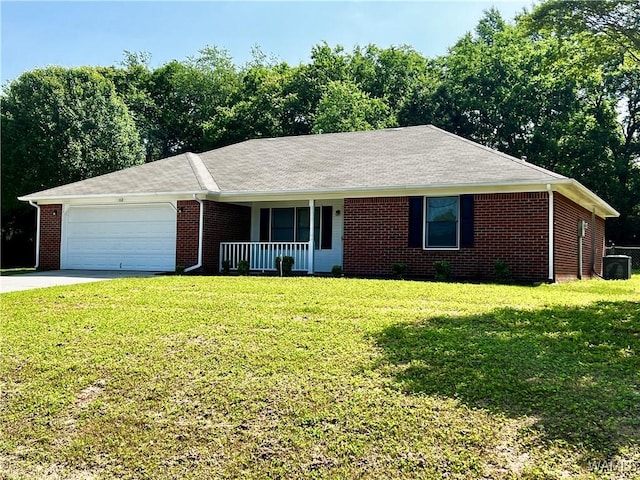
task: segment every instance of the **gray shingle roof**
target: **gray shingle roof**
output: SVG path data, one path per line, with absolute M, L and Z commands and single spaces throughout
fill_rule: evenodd
M 185 153 L 176 156 L 103 175 L 20 197 L 24 200 L 57 197 L 100 195 L 113 195 L 159 193 L 174 193 L 201 192 L 206 191 L 207 182 L 199 177 L 193 163 L 192 155 L 199 161 L 196 154 Z
M 314 135 L 252 140 L 199 154 L 223 192 L 257 192 L 310 190 L 449 185 L 460 185 L 477 183 L 542 182 L 565 177 L 448 133 L 433 126 L 418 126 L 374 131 Z
M 373 131 L 314 135 L 251 140 L 195 155 L 188 153 L 21 197 L 26 200 L 60 197 L 157 193 L 220 192 L 271 192 L 336 190 L 444 186 L 450 185 L 540 183 L 561 179 L 565 177 L 448 133 L 433 126 L 417 126 Z

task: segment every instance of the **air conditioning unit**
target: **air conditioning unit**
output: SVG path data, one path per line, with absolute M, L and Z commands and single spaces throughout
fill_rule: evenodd
M 622 255 L 611 255 L 603 257 L 604 278 L 608 280 L 617 279 L 630 279 L 632 270 L 632 260 L 630 256 Z

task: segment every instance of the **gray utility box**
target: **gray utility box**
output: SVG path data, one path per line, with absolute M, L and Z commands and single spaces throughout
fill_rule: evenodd
M 611 255 L 603 257 L 603 262 L 604 278 L 608 280 L 615 279 L 630 279 L 632 270 L 632 260 L 630 256 L 624 255 Z

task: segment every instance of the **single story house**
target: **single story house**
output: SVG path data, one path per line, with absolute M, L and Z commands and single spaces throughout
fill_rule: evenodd
M 275 256 L 289 255 L 295 258 L 294 271 L 311 273 L 330 272 L 335 265 L 341 265 L 346 275 L 390 275 L 394 263 L 406 264 L 406 276 L 427 277 L 434 275 L 434 261 L 449 261 L 453 278 L 492 279 L 496 259 L 506 262 L 514 279 L 525 281 L 559 281 L 601 275 L 604 246 L 604 221 L 618 212 L 579 182 L 428 125 L 372 131 L 256 139 L 197 154 L 186 153 L 135 167 L 20 197 L 38 208 L 37 265 L 40 269 L 107 269 L 171 271 L 182 265 L 187 271 L 219 272 L 223 264 L 234 270 L 243 259 L 256 272 L 275 270 Z

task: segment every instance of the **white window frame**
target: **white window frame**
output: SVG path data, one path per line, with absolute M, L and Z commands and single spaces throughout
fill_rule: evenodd
M 436 251 L 456 251 L 460 250 L 460 207 L 460 195 L 447 195 L 445 196 L 425 196 L 423 204 L 423 250 Z M 456 246 L 442 246 L 440 247 L 427 245 L 429 225 L 427 221 L 428 209 L 428 200 L 431 198 L 457 198 L 456 229 Z

